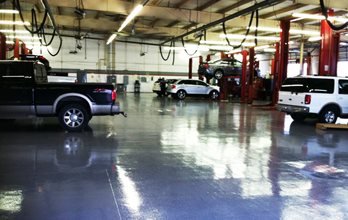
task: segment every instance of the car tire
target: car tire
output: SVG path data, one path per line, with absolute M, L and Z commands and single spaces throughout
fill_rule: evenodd
M 178 92 L 177 90 L 176 97 L 181 100 L 185 99 L 187 94 L 186 93 L 184 90 L 179 90 Z
M 320 112 L 319 117 L 319 121 L 322 123 L 326 123 L 335 124 L 337 120 L 339 113 L 339 109 L 338 111 L 337 107 L 331 106 L 332 107 L 328 106 L 330 107 L 326 107 Z
M 75 132 L 83 130 L 88 124 L 90 117 L 86 109 L 83 105 L 77 104 L 70 104 L 65 106 L 59 111 L 58 118 L 61 125 L 64 129 L 70 132 Z
M 220 80 L 223 76 L 223 71 L 221 70 L 216 70 L 214 73 L 214 78 Z
M 296 122 L 303 122 L 305 120 L 306 116 L 304 114 L 298 113 L 293 113 L 289 115 L 291 116 L 291 118 Z
M 209 93 L 209 97 L 213 100 L 216 100 L 219 96 L 219 92 L 215 90 L 214 90 Z

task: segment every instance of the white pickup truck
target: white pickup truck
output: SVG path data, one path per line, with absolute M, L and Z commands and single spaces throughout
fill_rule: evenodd
M 280 111 L 288 113 L 296 121 L 302 121 L 307 117 L 318 117 L 320 122 L 327 123 L 335 123 L 338 117 L 344 118 L 348 118 L 348 78 L 325 76 L 308 76 L 304 77 L 298 77 L 288 78 L 284 81 L 279 93 L 277 109 Z

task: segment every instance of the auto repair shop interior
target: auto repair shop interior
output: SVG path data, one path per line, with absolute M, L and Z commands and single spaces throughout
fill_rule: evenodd
M 0 162 L 0 219 L 237 219 L 348 219 L 348 141 L 347 136 L 348 88 L 348 1 L 308 0 L 77 0 L 70 1 L 53 0 L 0 0 Z M 59 97 L 51 106 L 39 104 L 46 101 L 30 99 L 24 107 L 16 99 L 8 100 L 12 91 L 7 82 L 12 76 L 18 98 L 23 98 L 26 87 L 20 79 L 31 80 L 33 87 L 28 90 L 30 97 L 38 96 L 37 89 L 47 96 L 63 86 L 65 92 L 60 98 L 69 96 L 68 107 L 60 108 Z M 33 75 L 24 72 L 15 76 L 5 65 L 19 66 L 22 62 L 34 65 Z M 312 113 L 318 93 L 321 97 L 319 102 L 329 104 Z M 17 109 L 35 112 L 27 117 L 16 117 Z M 85 93 L 91 87 L 95 88 L 90 95 L 76 92 L 74 88 L 82 88 Z M 102 107 L 97 99 L 104 94 L 108 97 Z M 9 109 L 13 118 L 5 118 L 2 112 Z M 330 81 L 323 90 L 323 83 L 314 83 L 320 79 Z M 74 104 L 81 98 L 87 100 L 87 104 Z M 297 97 L 303 97 L 295 104 Z M 108 115 L 103 115 L 106 108 Z

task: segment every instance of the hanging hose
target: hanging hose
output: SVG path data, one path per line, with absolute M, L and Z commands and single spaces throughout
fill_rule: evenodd
M 187 49 L 186 49 L 184 40 L 182 37 L 181 40 L 182 44 L 186 53 L 188 56 L 192 56 L 196 54 L 198 51 L 200 44 L 200 42 L 202 38 L 202 36 L 200 36 L 197 47 L 194 53 L 192 54 L 188 53 Z
M 170 49 L 166 58 L 164 56 L 162 50 L 162 45 L 159 45 L 160 54 L 162 59 L 165 61 L 167 61 L 169 59 L 172 49 L 171 49 Z M 170 47 L 172 48 L 173 44 L 173 41 L 171 41 Z
M 250 31 L 250 27 L 251 27 L 255 11 L 253 11 L 250 18 L 247 30 L 245 35 L 243 39 L 239 45 L 233 48 L 239 48 L 243 46 L 241 45 L 245 42 L 246 38 L 248 35 Z M 223 22 L 223 31 L 225 36 L 225 40 L 226 40 L 229 46 L 233 46 L 230 43 L 229 38 L 228 40 L 225 24 L 225 22 Z
M 341 25 L 337 26 L 336 26 L 329 20 L 328 19 L 327 8 L 325 7 L 324 0 L 320 0 L 320 4 L 322 13 L 324 15 L 325 19 L 329 25 L 331 29 L 335 30 L 336 31 L 342 30 L 343 29 L 347 27 L 348 27 L 348 22 L 345 23 Z
M 46 22 L 48 14 L 48 11 L 46 7 L 45 10 L 44 16 L 40 24 L 41 25 L 38 25 L 36 12 L 33 8 L 31 11 L 31 15 L 32 19 L 31 25 L 32 27 L 30 28 L 24 24 L 25 29 L 30 33 L 33 35 L 36 34 L 40 39 L 40 44 L 47 47 L 47 46 L 51 45 L 54 39 L 57 32 L 56 28 L 54 26 L 53 30 L 53 33 L 49 42 L 47 44 L 45 29 L 44 31 L 44 26 Z M 16 7 L 19 12 L 20 17 L 22 22 L 25 23 L 24 18 L 22 12 L 21 6 L 19 0 L 15 0 L 14 2 Z M 48 53 L 52 56 L 56 56 L 60 51 L 62 46 L 62 37 L 58 34 L 59 35 L 59 39 L 60 41 L 58 49 L 56 53 L 51 53 L 48 48 L 46 48 Z M 41 39 L 42 37 L 43 41 Z

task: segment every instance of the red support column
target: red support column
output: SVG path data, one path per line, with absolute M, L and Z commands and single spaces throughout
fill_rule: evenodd
M 21 46 L 21 54 L 25 54 L 25 55 L 29 54 L 29 51 L 26 47 L 25 43 L 22 43 Z
M 289 47 L 288 42 L 290 41 L 289 40 L 290 20 L 282 20 L 280 23 L 280 24 L 282 31 L 280 34 L 280 48 L 278 72 L 278 81 L 279 89 L 280 87 L 287 76 L 288 57 Z
M 254 77 L 255 59 L 255 52 L 254 48 L 250 48 L 249 51 L 249 71 L 248 84 L 249 86 L 248 99 L 247 101 L 250 105 L 253 101 L 254 95 L 255 90 L 253 85 Z
M 6 60 L 6 36 L 4 34 L 0 33 L 0 60 Z
M 203 62 L 203 57 L 201 56 L 199 56 L 199 64 L 200 66 Z M 203 80 L 204 79 L 203 75 L 199 74 L 199 80 Z
M 211 60 L 211 54 L 208 54 L 206 60 L 207 62 Z
M 275 47 L 276 51 L 274 57 L 274 58 L 272 61 L 272 67 L 271 72 L 273 79 L 273 92 L 272 101 L 272 105 L 274 105 L 276 104 L 278 100 L 279 86 L 279 79 L 278 81 L 279 76 L 278 72 L 279 66 L 279 57 L 280 49 L 279 51 L 280 44 L 278 43 L 276 43 Z
M 189 69 L 188 78 L 191 79 L 192 79 L 192 70 L 193 62 L 193 58 L 189 58 Z
M 312 66 L 311 59 L 311 53 L 308 52 L 307 55 L 307 75 L 311 75 L 311 64 Z
M 20 51 L 19 40 L 17 39 L 15 39 L 14 50 L 14 58 L 20 59 L 19 58 L 19 49 Z
M 319 75 L 329 75 L 336 76 L 337 74 L 337 68 L 338 56 L 339 48 L 340 34 L 333 31 L 325 20 L 322 20 L 321 23 L 321 38 L 322 36 L 321 43 L 319 59 Z M 333 16 L 334 14 L 333 10 L 329 9 L 331 10 L 328 10 L 328 14 L 329 16 Z
M 242 53 L 243 58 L 242 63 L 242 70 L 241 87 L 241 102 L 246 102 L 247 100 L 248 83 L 247 78 L 247 60 L 248 52 L 245 50 L 243 50 Z

